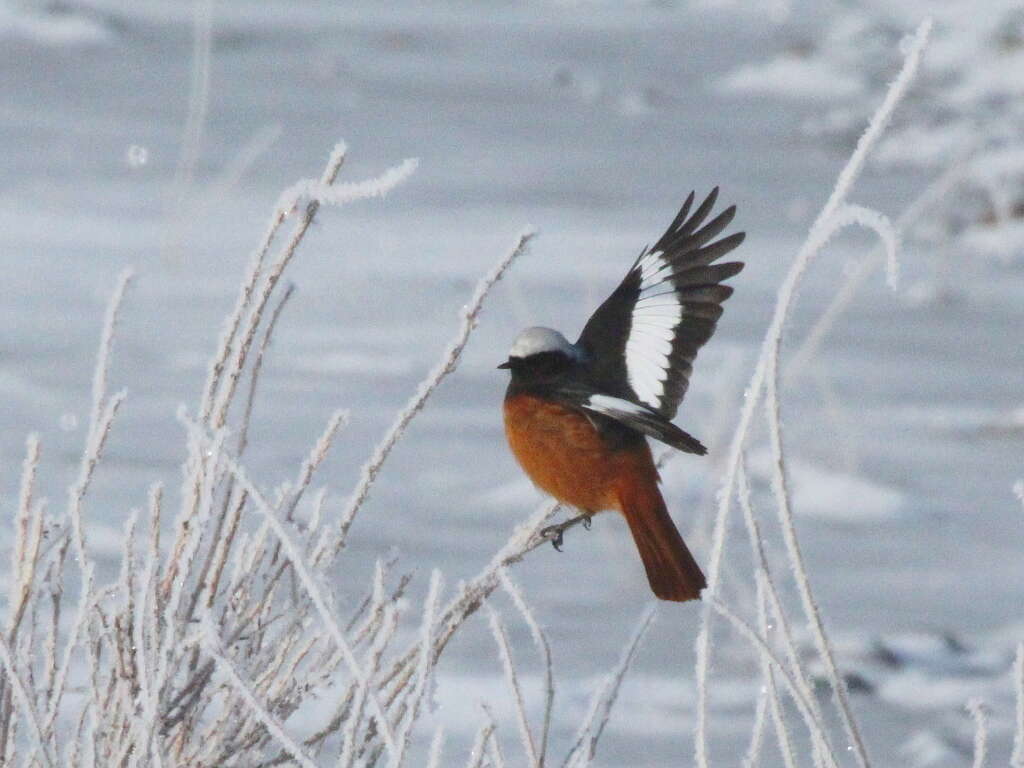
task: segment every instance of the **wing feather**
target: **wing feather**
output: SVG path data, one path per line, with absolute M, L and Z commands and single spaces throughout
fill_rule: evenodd
M 602 394 L 592 394 L 580 406 L 586 411 L 602 415 L 685 452 L 706 455 L 706 448 L 696 439 L 651 409 L 641 404 Z
M 712 335 L 732 288 L 721 283 L 742 271 L 743 262 L 713 263 L 743 242 L 744 233 L 737 233 L 715 240 L 733 221 L 737 209 L 732 205 L 708 220 L 719 195 L 716 187 L 691 214 L 695 194 L 690 193 L 671 225 L 652 248 L 644 248 L 619 286 L 589 319 L 577 342 L 586 356 L 589 373 L 601 392 L 628 402 L 638 402 L 666 421 L 673 417 L 687 389 L 693 362 L 700 348 Z

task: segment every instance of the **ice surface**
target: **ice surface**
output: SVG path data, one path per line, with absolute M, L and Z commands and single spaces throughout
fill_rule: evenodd
M 267 489 L 287 478 L 336 406 L 354 413 L 326 467 L 337 511 L 365 454 L 441 351 L 475 282 L 528 222 L 542 235 L 492 297 L 460 367 L 396 450 L 352 536 L 352 557 L 363 566 L 397 546 L 405 566 L 423 574 L 438 565 L 452 584 L 479 569 L 538 498 L 504 447 L 499 406 L 505 382 L 495 368 L 521 327 L 549 324 L 572 337 L 640 251 L 661 232 L 687 193 L 719 184 L 749 236 L 737 255 L 748 262 L 712 343 L 702 352 L 677 423 L 713 447 L 709 458 L 679 457 L 664 472 L 668 506 L 702 562 L 721 449 L 712 438 L 731 429 L 741 397 L 731 355 L 744 373 L 769 316 L 779 278 L 806 231 L 787 214 L 796 199 L 817 210 L 850 146 L 805 136 L 799 127 L 824 109 L 781 92 L 876 102 L 893 69 L 794 56 L 779 50 L 783 30 L 740 12 L 667 4 L 493 4 L 480 16 L 450 5 L 388 10 L 371 3 L 216 3 L 210 109 L 189 206 L 178 206 L 173 180 L 186 113 L 191 49 L 190 4 L 108 1 L 67 17 L 0 5 L 0 269 L 0 382 L 3 467 L 18 467 L 28 430 L 42 433 L 44 494 L 60 503 L 74 474 L 83 429 L 62 429 L 62 415 L 87 413 L 92 361 L 106 297 L 121 266 L 134 263 L 140 276 L 125 305 L 110 383 L 130 391 L 85 512 L 93 552 L 111 568 L 114 536 L 155 479 L 174 487 L 185 451 L 174 408 L 193 400 L 246 261 L 281 190 L 316 173 L 339 138 L 352 148 L 343 179 L 369 179 L 411 155 L 422 159 L 416 175 L 386 198 L 322 212 L 290 275 L 298 287 L 268 353 L 251 439 L 253 476 Z M 953 744 L 971 737 L 961 698 L 981 693 L 1004 716 L 1011 713 L 1004 654 L 1018 626 L 1024 581 L 1020 504 L 1009 490 L 1021 471 L 1021 308 L 1024 297 L 1019 261 L 970 260 L 957 250 L 953 270 L 959 300 L 912 306 L 894 299 L 879 279 L 862 290 L 808 374 L 782 391 L 800 536 L 829 629 L 858 633 L 863 649 L 900 632 L 935 626 L 971 640 L 970 662 L 919 651 L 899 670 L 841 652 L 841 667 L 862 670 L 876 688 L 853 699 L 882 766 L 907 745 L 921 765 L 967 764 Z M 552 638 L 569 723 L 614 659 L 649 591 L 623 522 L 608 515 L 569 535 L 563 555 L 543 547 L 515 572 Z M 605 765 L 677 765 L 691 754 L 692 646 L 698 611 L 670 606 L 652 630 L 599 756 Z M 440 718 L 461 728 L 447 754 L 466 743 L 480 720 L 474 697 L 500 700 L 502 686 L 490 636 L 480 627 L 455 641 L 439 679 Z M 713 706 L 713 755 L 734 755 L 746 747 L 756 671 L 739 649 L 723 648 Z M 800 339 L 867 240 L 849 235 L 831 246 L 800 295 L 791 338 Z M 923 181 L 899 170 L 875 169 L 854 196 L 895 217 Z M 877 9 L 842 25 L 846 39 L 897 37 L 918 22 L 916 3 L 898 20 Z M 1016 221 L 966 229 L 962 243 L 993 253 L 1020 238 Z M 281 138 L 230 185 L 223 183 L 244 144 L 278 125 Z M 793 11 L 785 35 L 823 36 L 834 20 L 828 9 Z M 961 67 L 969 50 L 953 27 L 928 55 L 947 70 Z M 909 280 L 932 275 L 934 252 L 910 250 L 902 263 Z M 979 11 L 961 20 L 972 42 L 987 32 Z M 729 569 L 749 571 L 747 550 L 730 543 Z M 512 625 L 514 645 L 532 670 L 526 631 Z M 769 491 L 755 472 L 755 505 L 770 513 Z M 739 70 L 747 72 L 726 96 L 715 85 Z M 941 156 L 949 145 L 932 136 L 921 155 Z M 915 92 L 916 110 L 927 115 L 934 91 Z M 16 490 L 16 472 L 5 473 L 5 510 Z M 967 78 L 959 88 L 991 95 L 985 83 Z M 147 163 L 129 162 L 133 147 L 146 147 Z M 986 430 L 987 421 L 1019 426 Z
M 898 489 L 872 480 L 862 474 L 843 472 L 797 459 L 788 461 L 788 472 L 792 487 L 794 512 L 799 515 L 830 521 L 853 523 L 875 523 L 896 517 L 907 508 L 905 494 Z M 769 476 L 769 457 L 765 454 L 759 454 L 752 463 L 752 467 L 766 482 Z
M 863 93 L 867 85 L 857 74 L 839 70 L 824 69 L 818 61 L 792 54 L 785 54 L 765 62 L 743 66 L 722 79 L 720 85 L 724 91 L 734 93 L 812 99 L 832 102 Z

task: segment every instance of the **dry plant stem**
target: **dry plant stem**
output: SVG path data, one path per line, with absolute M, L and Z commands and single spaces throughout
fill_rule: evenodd
M 207 441 L 205 442 L 220 453 L 229 471 L 238 483 L 248 494 L 258 511 L 262 514 L 282 545 L 284 551 L 335 644 L 342 654 L 351 675 L 363 685 L 368 685 L 367 696 L 390 755 L 395 754 L 396 746 L 393 734 L 385 712 L 375 692 L 369 687 L 369 683 L 340 627 L 328 608 L 326 600 L 307 567 L 300 549 L 295 543 L 272 507 L 250 481 L 241 466 L 223 452 L 223 446 Z M 188 424 L 189 430 L 198 430 L 198 425 Z M 205 440 L 200 434 L 197 439 Z
M 93 379 L 90 421 L 76 482 L 69 488 L 67 514 L 70 538 L 73 545 L 81 576 L 79 600 L 71 631 L 66 641 L 63 660 L 56 675 L 53 690 L 43 728 L 48 732 L 56 720 L 74 650 L 78 646 L 81 629 L 86 625 L 92 602 L 93 565 L 87 555 L 85 535 L 81 517 L 85 497 L 91 484 L 93 474 L 102 454 L 113 420 L 126 395 L 123 390 L 107 399 L 106 392 L 110 353 L 113 345 L 114 332 L 121 304 L 132 275 L 131 270 L 125 270 L 119 277 L 106 312 Z
M 450 601 L 443 612 L 439 625 L 443 628 L 435 640 L 435 657 L 440 655 L 453 635 L 484 603 L 500 583 L 500 574 L 507 566 L 520 562 L 529 552 L 550 542 L 550 537 L 543 533 L 542 526 L 562 508 L 556 501 L 549 501 L 542 504 L 527 521 L 519 525 L 482 571 L 460 589 L 459 594 Z M 385 705 L 390 708 L 403 695 L 412 677 L 418 646 L 414 645 L 395 662 L 390 672 L 378 682 L 382 690 L 391 688 L 385 700 Z M 569 521 L 572 525 L 580 524 L 586 517 L 581 515 Z M 397 708 L 398 718 L 404 716 L 404 707 L 400 702 Z
M 94 439 L 104 406 L 109 370 L 109 361 L 112 349 L 116 326 L 124 296 L 134 275 L 133 269 L 125 269 L 119 274 L 114 290 L 106 308 L 97 359 L 94 369 L 92 387 L 92 399 L 87 439 Z M 89 452 L 85 452 L 84 459 Z
M 459 590 L 459 594 L 450 601 L 443 611 L 439 624 L 442 629 L 435 640 L 435 655 L 439 656 L 453 635 L 466 620 L 478 610 L 498 585 L 500 570 L 523 559 L 528 552 L 546 543 L 547 539 L 540 535 L 540 529 L 560 507 L 556 501 L 543 503 L 528 520 L 517 527 L 506 542 L 481 572 Z M 417 647 L 413 646 L 394 664 L 389 674 L 379 681 L 382 690 L 391 687 L 385 703 L 390 706 L 403 692 L 412 676 Z
M 158 696 L 152 685 L 152 678 L 156 659 L 151 647 L 159 636 L 157 617 L 163 614 L 160 606 L 156 604 L 159 550 L 159 529 L 161 514 L 162 486 L 154 483 L 149 492 L 150 532 L 143 571 L 139 584 L 138 606 L 132 628 L 132 635 L 137 649 L 140 711 L 140 717 L 136 721 L 138 751 L 148 756 L 152 761 L 154 768 L 162 768 L 163 763 L 160 748 L 154 737 L 157 723 Z
M 442 578 L 439 570 L 435 569 L 432 573 L 427 597 L 424 606 L 424 613 L 421 628 L 421 645 L 416 684 L 413 695 L 413 701 L 409 715 L 398 736 L 399 750 L 394 754 L 390 763 L 390 768 L 400 768 L 406 755 L 414 726 L 419 716 L 421 704 L 428 687 L 434 662 L 433 649 L 433 637 L 439 598 L 442 587 Z
M 980 699 L 972 699 L 967 703 L 966 708 L 975 723 L 973 768 L 984 768 L 987 752 L 988 722 L 986 707 Z
M 493 721 L 489 721 L 479 730 L 471 747 L 467 764 L 467 768 L 481 768 L 486 754 L 486 747 L 495 728 Z
M 442 726 L 438 726 L 433 737 L 429 751 L 428 756 L 427 768 L 441 768 L 441 763 L 444 744 L 444 731 Z
M 861 261 L 850 274 L 794 352 L 792 353 L 783 373 L 783 382 L 788 383 L 799 377 L 809 363 L 817 354 L 829 332 L 851 303 L 859 289 L 885 257 L 886 249 L 884 245 L 877 248 Z M 908 232 L 926 212 L 943 199 L 963 178 L 968 165 L 969 153 L 964 154 L 907 206 L 894 223 L 896 233 Z
M 294 283 L 289 283 L 274 309 L 265 331 L 252 367 L 244 411 L 241 421 L 237 451 L 239 457 L 243 456 L 248 444 L 248 432 L 255 401 L 255 397 L 264 359 L 278 321 L 287 303 L 294 294 L 295 288 Z
M 368 494 L 373 481 L 394 445 L 412 419 L 422 408 L 426 401 L 443 378 L 454 369 L 478 317 L 484 300 L 490 289 L 523 251 L 533 233 L 528 233 L 519 237 L 513 249 L 478 285 L 470 302 L 463 311 L 460 331 L 448 347 L 440 362 L 418 389 L 417 394 L 400 414 L 366 466 L 360 483 L 347 510 L 342 516 L 341 536 L 336 540 L 335 551 L 339 547 L 348 528 Z M 444 628 L 435 644 L 439 652 L 456 628 L 449 623 L 450 615 L 447 611 L 440 625 Z M 410 663 L 408 676 L 403 679 L 396 692 L 402 690 L 412 675 L 413 667 Z M 404 701 L 398 710 L 397 723 L 405 716 L 406 707 Z M 487 593 L 493 590 L 497 582 L 493 572 Z M 320 553 L 326 548 L 319 545 L 314 551 Z M 478 602 L 469 612 L 477 610 Z M 543 540 L 532 544 L 538 546 Z M 526 551 L 518 553 L 519 558 Z
M 784 715 L 782 702 L 779 693 L 774 671 L 767 659 L 761 655 L 760 660 L 762 671 L 762 678 L 765 682 L 765 691 L 777 740 L 779 750 L 786 768 L 796 768 L 797 764 L 794 754 L 790 732 Z M 765 598 L 765 580 L 761 578 L 758 582 L 757 598 L 758 602 L 758 618 L 761 631 L 767 638 L 768 630 L 768 616 Z M 820 752 L 815 752 L 815 758 L 821 760 Z
M 741 764 L 742 768 L 756 768 L 759 762 L 764 738 L 765 724 L 767 720 L 768 702 L 767 682 L 759 693 L 755 707 L 754 719 L 750 739 Z M 762 669 L 762 679 L 767 681 L 767 677 Z M 788 763 L 786 768 L 792 768 Z
M 224 429 L 217 431 L 208 450 L 204 450 L 201 439 L 195 434 L 188 434 L 190 472 L 185 481 L 186 492 L 193 496 L 178 518 L 178 533 L 172 560 L 160 589 L 161 598 L 165 600 L 166 620 L 156 662 L 155 684 L 163 702 L 169 694 L 172 682 L 183 660 L 175 651 L 183 639 L 183 632 L 191 616 L 186 613 L 182 601 L 185 596 L 186 585 L 201 544 L 203 531 L 210 516 L 219 476 L 218 469 L 223 443 L 227 436 Z
M 279 230 L 294 207 L 295 201 L 290 202 L 280 199 L 272 215 L 270 224 L 260 243 L 252 254 L 235 307 L 225 324 L 218 347 L 209 370 L 203 391 L 200 409 L 201 418 L 204 423 L 209 422 L 224 371 L 233 348 L 242 320 L 251 304 L 257 284 L 262 273 L 264 261 Z M 332 184 L 340 171 L 345 159 L 347 148 L 344 142 L 339 142 L 331 152 L 321 178 L 322 183 Z M 306 211 L 306 215 L 311 223 L 319 207 L 311 202 Z
M 17 647 L 18 634 L 21 623 L 33 595 L 33 584 L 40 557 L 40 544 L 42 537 L 43 507 L 32 502 L 40 452 L 40 443 L 37 435 L 31 433 L 26 441 L 26 456 L 23 462 L 18 505 L 16 509 L 14 525 L 15 541 L 11 551 L 10 580 L 6 634 L 8 644 L 13 648 Z M 6 677 L 0 675 L 0 751 L 0 755 L 4 755 L 8 743 L 10 718 L 13 704 Z
M 745 458 L 741 456 L 737 477 L 738 484 L 737 493 L 751 545 L 756 575 L 756 601 L 760 631 L 767 639 L 769 632 L 766 591 L 775 591 L 768 564 L 758 523 L 753 511 L 745 466 Z M 775 728 L 777 740 L 786 768 L 796 768 L 789 731 L 783 715 L 773 670 L 768 660 L 760 656 L 761 671 L 765 686 L 764 696 L 759 699 L 757 716 L 751 742 L 744 765 L 748 768 L 753 768 L 759 750 L 765 715 L 765 705 L 770 708 L 772 721 Z M 788 650 L 793 644 L 780 609 L 780 621 Z M 794 675 L 802 676 L 798 663 L 791 659 Z M 815 714 L 820 718 L 816 701 L 812 694 L 809 698 L 815 706 Z
M 510 598 L 530 630 L 531 636 L 544 664 L 544 676 L 545 698 L 539 753 L 542 766 L 546 758 L 555 692 L 552 655 L 549 642 L 519 588 L 511 579 L 506 568 L 499 570 L 499 578 L 503 588 Z
M 175 175 L 176 200 L 180 215 L 185 196 L 193 181 L 195 169 L 199 156 L 209 103 L 210 83 L 210 68 L 212 44 L 212 0 L 193 0 L 193 46 L 190 90 L 188 104 L 188 110 L 180 154 Z
M 491 734 L 488 741 L 488 752 L 491 762 L 492 768 L 506 768 L 505 760 L 495 730 Z
M 490 627 L 499 651 L 499 655 L 515 709 L 518 728 L 526 757 L 530 766 L 537 768 L 542 765 L 541 759 L 532 733 L 529 724 L 525 701 L 513 659 L 512 652 L 507 633 L 498 613 L 488 603 L 487 608 Z
M 394 604 L 388 603 L 384 605 L 380 625 L 382 629 L 370 645 L 368 656 L 370 660 L 363 679 L 355 681 L 350 705 L 345 708 L 345 715 L 338 721 L 346 723 L 342 735 L 342 748 L 338 761 L 339 768 L 352 768 L 361 755 L 359 745 L 359 730 L 362 725 L 365 705 L 369 690 L 369 685 L 378 672 L 380 660 L 386 646 L 390 641 L 397 626 L 398 618 L 397 608 Z M 351 699 L 347 694 L 343 701 L 347 702 Z M 370 723 L 367 729 L 372 729 L 374 724 Z
M 440 360 L 418 387 L 416 393 L 399 413 L 381 441 L 377 445 L 370 459 L 362 468 L 360 478 L 341 516 L 340 531 L 335 546 L 335 552 L 339 548 L 348 529 L 366 499 L 377 476 L 392 450 L 410 422 L 420 411 L 440 383 L 455 369 L 477 321 L 485 300 L 490 290 L 524 251 L 535 233 L 528 231 L 520 235 L 512 249 L 479 281 L 471 298 L 460 314 L 460 326 L 456 335 L 448 345 Z
M 226 675 L 233 687 L 277 742 L 281 744 L 303 768 L 317 768 L 316 764 L 291 737 L 287 735 L 280 723 L 257 701 L 255 696 L 231 663 L 220 650 L 215 627 L 208 616 L 204 620 L 204 629 L 202 635 L 204 650 L 214 659 L 219 670 Z
M 490 707 L 484 703 L 480 705 L 490 726 L 487 742 L 486 746 L 491 768 L 505 768 L 505 760 L 496 736 L 497 730 L 496 721 Z
M 61 620 L 63 591 L 61 578 L 66 546 L 59 548 L 50 564 L 46 579 L 46 584 L 51 607 L 50 616 L 50 630 L 47 635 L 45 643 L 45 667 L 43 691 L 44 701 L 52 700 L 55 681 L 58 669 L 57 655 L 57 649 Z
M 217 544 L 210 552 L 210 561 L 200 575 L 200 581 L 204 586 L 208 608 L 212 608 L 218 593 L 221 578 L 228 561 L 232 546 L 238 531 L 242 511 L 248 499 L 247 494 L 243 491 L 237 494 L 237 498 L 231 503 L 233 497 L 229 494 L 226 498 L 227 503 L 224 514 L 219 517 L 213 540 Z M 194 613 L 195 606 L 191 609 Z
M 781 286 L 771 323 L 763 341 L 757 365 L 745 394 L 745 400 L 738 425 L 731 444 L 712 539 L 712 548 L 709 560 L 707 594 L 713 599 L 717 590 L 724 547 L 725 526 L 742 448 L 747 438 L 754 412 L 768 380 L 769 398 L 776 392 L 778 352 L 786 319 L 797 287 L 808 265 L 834 231 L 834 217 L 864 165 L 867 156 L 916 72 L 931 25 L 930 19 L 918 28 L 902 69 L 839 176 L 831 195 L 814 223 Z M 854 747 L 858 763 L 863 768 L 869 765 L 867 753 L 849 708 L 844 684 L 837 674 L 816 606 L 813 602 L 802 561 L 793 557 L 799 552 L 788 547 L 804 606 L 837 698 L 844 727 Z M 709 768 L 707 748 L 707 684 L 710 656 L 710 628 L 712 604 L 709 599 L 702 608 L 702 626 L 696 642 L 697 653 L 696 672 L 697 698 L 695 740 L 695 757 L 698 768 Z M 781 440 L 773 439 L 777 468 L 780 464 L 778 449 Z M 785 493 L 785 485 L 776 480 L 773 484 L 777 491 Z M 789 503 L 784 510 L 779 513 L 785 517 Z
M 278 123 L 264 125 L 259 128 L 243 143 L 220 171 L 217 179 L 209 185 L 206 195 L 208 201 L 221 200 L 231 191 L 237 188 L 248 171 L 253 168 L 260 157 L 267 153 L 280 138 L 283 132 L 282 125 Z
M 0 659 L 14 696 L 18 701 L 29 727 L 28 732 L 31 744 L 44 766 L 53 766 L 50 755 L 43 740 L 43 731 L 40 725 L 38 717 L 25 686 L 18 675 L 11 649 L 6 640 L 0 634 Z
M 283 507 L 285 519 L 291 521 L 295 510 L 309 486 L 315 473 L 326 457 L 335 437 L 340 429 L 347 425 L 350 417 L 347 410 L 336 410 L 331 415 L 323 432 L 300 467 L 292 492 Z
M 702 598 L 707 600 L 714 611 L 729 621 L 763 658 L 769 661 L 780 677 L 800 711 L 803 718 L 809 723 L 813 723 L 812 733 L 824 733 L 825 729 L 824 724 L 820 721 L 816 720 L 810 704 L 786 668 L 786 666 L 773 652 L 765 639 L 760 635 L 745 621 L 730 610 L 727 606 L 714 596 Z
M 1024 768 L 1024 642 L 1017 645 L 1015 662 L 1013 672 L 1016 697 L 1016 716 L 1014 734 L 1014 743 L 1011 764 L 1012 768 Z
M 279 257 L 266 273 L 262 288 L 250 312 L 241 335 L 235 335 L 231 362 L 226 368 L 227 380 L 222 382 L 214 410 L 212 426 L 221 427 L 226 423 L 228 410 L 233 400 L 238 381 L 244 369 L 247 357 L 267 304 L 281 276 L 295 254 L 319 209 L 319 200 L 310 200 L 294 228 L 290 239 L 284 246 Z M 337 163 L 333 168 L 330 161 L 324 175 L 331 174 L 331 184 L 344 160 L 344 151 L 331 154 L 331 161 Z M 291 211 L 298 203 L 298 198 L 289 198 L 283 196 L 273 220 L 277 221 L 282 211 Z M 263 272 L 259 269 L 257 277 Z
M 758 606 L 760 628 L 764 636 L 768 638 L 768 625 L 767 606 L 771 605 L 789 662 L 790 672 L 809 704 L 817 722 L 825 721 L 811 686 L 801 666 L 799 652 L 770 569 L 759 524 L 753 510 L 747 477 L 745 457 L 741 456 L 737 474 L 737 494 L 751 546 L 757 582 Z M 816 749 L 816 763 L 825 760 L 834 765 L 836 760 L 827 732 L 815 733 L 811 730 L 811 737 Z M 762 668 L 770 690 L 776 690 L 771 667 L 762 660 Z M 773 718 L 779 708 L 773 702 Z M 813 723 L 807 722 L 809 730 L 813 727 Z M 782 746 L 782 732 L 778 734 Z
M 567 768 L 589 765 L 595 756 L 598 742 L 609 719 L 622 682 L 634 658 L 640 643 L 657 613 L 657 605 L 650 605 L 644 611 L 622 653 L 616 668 L 610 673 L 601 689 L 592 698 L 588 713 L 577 733 L 574 743 L 563 764 Z
M 888 217 L 877 211 L 855 204 L 845 203 L 836 210 L 830 223 L 830 228 L 837 232 L 853 225 L 858 225 L 872 231 L 878 236 L 884 251 L 886 264 L 887 282 L 892 291 L 898 288 L 899 269 L 897 255 L 900 245 L 900 236 Z
M 214 418 L 212 426 L 221 427 L 226 423 L 228 411 L 233 400 L 238 381 L 244 369 L 247 357 L 267 304 L 281 276 L 291 261 L 310 226 L 322 202 L 341 205 L 355 200 L 382 196 L 409 177 L 416 168 L 416 160 L 406 160 L 401 165 L 384 172 L 380 177 L 359 183 L 343 185 L 344 190 L 331 187 L 344 156 L 343 151 L 337 148 L 332 154 L 323 178 L 319 181 L 305 180 L 284 193 L 278 208 L 289 210 L 298 205 L 303 195 L 311 198 L 277 260 L 266 272 L 262 288 L 253 306 L 241 336 L 236 335 L 231 362 L 226 368 L 227 380 L 221 382 L 220 392 L 213 410 Z M 348 194 L 335 194 L 343 191 Z
M 383 582 L 383 568 L 379 560 L 375 571 L 374 592 L 361 606 L 345 628 L 346 633 L 351 632 L 358 619 L 369 609 L 370 614 L 364 627 L 356 632 L 353 645 L 376 632 L 377 639 L 370 651 L 371 657 L 377 661 L 383 649 L 383 643 L 389 641 L 395 627 L 386 625 L 393 620 L 394 612 L 393 607 L 401 597 L 411 578 L 408 574 L 402 577 L 397 588 L 389 594 L 385 593 Z M 331 734 L 338 730 L 344 722 L 350 723 L 346 728 L 353 727 L 354 700 L 359 688 L 358 683 L 349 685 L 346 691 L 329 722 L 316 733 L 305 740 L 305 746 L 310 747 L 320 744 Z M 286 759 L 286 755 L 279 756 L 262 764 L 261 767 L 279 764 Z
M 13 643 L 17 627 L 23 614 L 28 590 L 33 580 L 33 572 L 38 560 L 38 543 L 34 546 L 29 543 L 33 536 L 29 532 L 29 522 L 32 515 L 34 489 L 40 454 L 40 440 L 35 433 L 29 435 L 26 441 L 26 455 L 23 461 L 14 529 L 15 539 L 11 554 L 10 574 L 11 580 L 8 602 L 8 606 L 18 606 L 17 610 L 9 613 L 7 631 L 8 641 Z M 29 554 L 34 548 L 35 554 Z

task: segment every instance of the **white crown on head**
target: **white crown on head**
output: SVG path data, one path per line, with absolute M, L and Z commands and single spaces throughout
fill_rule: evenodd
M 576 348 L 558 331 L 544 327 L 531 327 L 522 331 L 515 339 L 509 354 L 509 358 L 524 358 L 534 354 L 559 351 L 571 357 L 576 356 Z

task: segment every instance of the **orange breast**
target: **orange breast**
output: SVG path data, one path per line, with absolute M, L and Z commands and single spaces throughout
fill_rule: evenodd
M 559 500 L 587 512 L 620 508 L 618 488 L 626 479 L 657 483 L 657 473 L 645 441 L 627 450 L 611 450 L 600 433 L 586 417 L 578 412 L 529 394 L 517 394 L 505 399 L 504 416 L 507 439 L 515 457 L 536 485 Z

